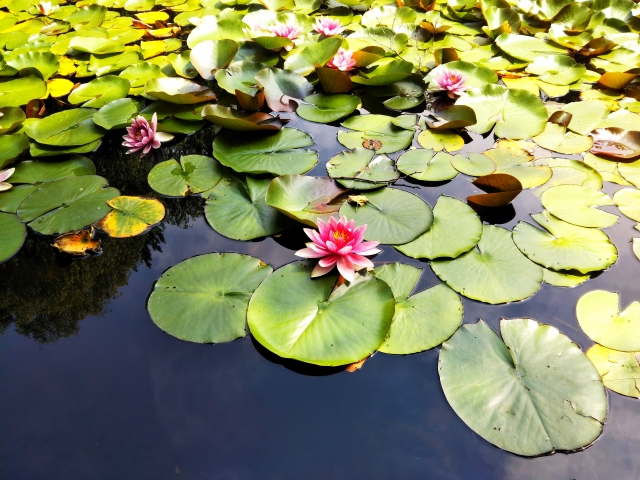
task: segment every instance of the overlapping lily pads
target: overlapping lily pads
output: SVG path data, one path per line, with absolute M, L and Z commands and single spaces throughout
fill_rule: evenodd
M 331 159 L 327 164 L 327 172 L 329 176 L 337 181 L 346 188 L 362 190 L 376 189 L 394 182 L 400 177 L 400 173 L 396 168 L 395 162 L 390 158 L 385 155 L 380 155 L 376 156 L 375 151 L 361 147 L 350 151 L 340 153 Z

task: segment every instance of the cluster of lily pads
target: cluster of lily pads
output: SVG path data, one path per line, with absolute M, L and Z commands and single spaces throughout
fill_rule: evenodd
M 607 412 L 605 386 L 624 395 L 640 397 L 640 313 L 637 301 L 620 314 L 616 294 L 598 291 L 586 294 L 577 305 L 578 322 L 596 343 L 586 354 L 556 329 L 529 319 L 502 320 L 500 337 L 483 322 L 464 326 L 461 296 L 492 304 L 520 301 L 535 295 L 543 283 L 573 288 L 613 265 L 619 253 L 603 229 L 614 225 L 619 217 L 596 207 L 617 205 L 621 213 L 640 223 L 640 86 L 640 8 L 630 0 L 449 0 L 345 1 L 299 0 L 83 0 L 73 3 L 12 0 L 1 6 L 0 181 L 0 262 L 18 252 L 29 228 L 39 234 L 56 236 L 55 247 L 80 256 L 101 247 L 92 235 L 94 226 L 114 237 L 138 236 L 163 219 L 166 210 L 159 199 L 120 195 L 83 155 L 95 151 L 105 135 L 122 135 L 130 152 L 144 155 L 208 126 L 216 129 L 212 157 L 205 152 L 159 162 L 148 173 L 148 185 L 162 197 L 203 196 L 207 222 L 223 236 L 244 241 L 275 235 L 302 223 L 312 230 L 333 217 L 345 217 L 366 228 L 364 241 L 390 245 L 408 257 L 427 260 L 442 284 L 414 294 L 422 270 L 398 263 L 363 269 L 346 279 L 320 263 L 322 277 L 312 278 L 315 260 L 298 261 L 275 270 L 257 258 L 233 253 L 213 253 L 188 259 L 166 271 L 155 285 L 147 306 L 154 323 L 173 336 L 196 343 L 221 343 L 251 334 L 260 344 L 282 357 L 324 366 L 359 365 L 373 353 L 410 354 L 441 346 L 439 372 L 445 395 L 457 414 L 480 435 L 501 448 L 526 456 L 589 446 L 601 434 Z M 336 140 L 347 149 L 326 162 L 327 177 L 307 176 L 320 160 L 308 133 L 286 126 L 282 111 L 316 123 L 341 123 Z M 478 212 L 508 206 L 524 188 L 539 197 L 543 210 L 510 230 L 483 223 Z M 433 208 L 419 196 L 392 185 L 402 178 L 429 186 L 463 174 L 483 193 L 460 199 L 441 195 Z M 494 133 L 496 144 L 484 153 L 458 154 L 472 135 Z M 602 191 L 604 180 L 626 186 L 611 198 Z M 634 239 L 633 250 L 640 259 L 640 239 Z

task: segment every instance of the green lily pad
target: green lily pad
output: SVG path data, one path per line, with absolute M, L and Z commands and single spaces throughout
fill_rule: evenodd
M 266 192 L 272 179 L 247 176 L 243 179 L 228 177 L 223 178 L 208 194 L 205 210 L 205 215 L 208 222 L 218 233 L 232 239 L 245 241 L 268 236 L 282 231 L 294 225 L 294 221 L 266 203 Z
M 31 156 L 35 158 L 46 157 L 56 157 L 64 155 L 83 154 L 94 152 L 101 143 L 102 139 L 99 138 L 94 141 L 87 144 L 67 147 L 46 145 L 36 142 L 30 142 L 29 149 Z
M 533 164 L 537 166 L 546 166 L 551 168 L 555 176 L 555 169 L 560 168 L 569 168 L 580 171 L 586 175 L 586 179 L 582 181 L 581 185 L 598 191 L 602 189 L 603 185 L 603 179 L 599 172 L 591 166 L 583 161 L 560 158 L 546 158 L 542 159 L 534 160 Z M 538 192 L 548 184 L 545 184 L 535 191 Z
M 294 112 L 298 103 L 293 100 L 305 98 L 313 92 L 313 87 L 306 78 L 294 72 L 273 68 L 265 68 L 256 74 L 255 79 L 255 83 L 264 90 L 265 99 L 270 109 L 276 112 Z
M 355 131 L 350 132 L 344 131 L 339 131 L 337 137 L 339 142 L 346 147 L 350 149 L 354 149 L 362 146 L 370 141 L 380 142 L 380 146 L 374 149 L 379 153 L 391 153 L 405 149 L 411 144 L 414 134 L 415 116 L 403 116 L 396 118 L 389 117 L 384 115 L 362 115 L 348 118 L 341 125 L 344 127 Z
M 15 214 L 21 202 L 37 188 L 35 185 L 14 185 L 12 188 L 6 191 L 0 192 L 0 211 Z
M 337 274 L 330 274 L 313 280 L 310 275 L 313 268 L 313 262 L 302 261 L 289 264 L 279 269 L 259 286 L 250 300 L 247 315 L 250 330 L 255 339 L 266 348 L 280 356 L 318 365 L 333 366 L 349 364 L 362 360 L 371 354 L 381 345 L 389 330 L 394 313 L 395 303 L 392 291 L 385 282 L 368 275 L 357 275 L 353 282 L 346 283 L 334 289 Z
M 424 181 L 434 182 L 450 180 L 458 175 L 458 171 L 452 166 L 451 162 L 452 156 L 444 152 L 435 153 L 433 149 L 412 149 L 401 155 L 398 160 L 397 167 L 401 172 L 417 180 Z
M 582 284 L 591 278 L 589 275 L 576 275 L 563 272 L 559 272 L 544 268 L 543 281 L 548 284 L 553 286 L 565 288 L 571 288 Z
M 440 258 L 455 258 L 475 247 L 481 238 L 483 229 L 481 221 L 471 207 L 456 198 L 441 195 L 433 209 L 434 220 L 432 226 L 424 233 L 411 242 L 394 247 L 408 257 L 433 259 Z
M 384 281 L 391 286 L 396 300 L 395 313 L 390 327 L 388 336 L 378 350 L 384 353 L 401 355 L 415 353 L 431 349 L 439 345 L 453 335 L 460 325 L 463 317 L 463 306 L 457 294 L 443 283 L 439 285 L 410 296 L 416 285 L 422 271 L 412 266 L 395 263 L 381 266 L 375 269 L 372 275 Z M 401 288 L 394 287 L 397 283 L 401 283 Z
M 497 304 L 518 301 L 532 296 L 539 290 L 543 277 L 542 268 L 532 262 L 518 250 L 511 238 L 510 232 L 501 228 L 484 224 L 482 236 L 476 247 L 454 259 L 437 259 L 432 261 L 431 265 L 434 273 L 454 290 L 469 298 L 492 304 Z M 468 274 L 473 271 L 473 275 Z
M 0 134 L 4 134 L 13 130 L 20 125 L 26 120 L 26 116 L 21 108 L 15 107 L 4 107 L 0 109 Z
M 402 80 L 406 78 L 411 74 L 413 67 L 413 63 L 398 59 L 393 59 L 385 57 L 369 65 L 366 69 L 362 70 L 351 78 L 353 83 L 371 86 L 386 86 Z
M 535 37 L 505 33 L 496 38 L 496 45 L 507 54 L 518 59 L 524 60 L 528 62 L 532 62 L 542 55 L 561 55 L 566 53 L 566 49 L 558 47 L 547 41 Z
M 233 62 L 227 69 L 219 70 L 215 73 L 215 78 L 219 86 L 231 94 L 235 96 L 235 90 L 239 90 L 245 94 L 253 96 L 258 92 L 259 88 L 255 81 L 255 76 L 259 72 L 267 67 L 265 64 L 252 61 Z
M 467 157 L 463 155 L 459 154 L 451 158 L 451 165 L 459 172 L 469 176 L 480 177 L 494 173 L 497 167 L 494 161 L 489 157 L 485 155 L 477 153 L 469 153 Z
M 37 142 L 44 145 L 58 146 L 62 147 L 86 145 L 98 140 L 104 135 L 105 131 L 91 120 L 97 110 L 86 108 L 80 108 L 58 112 L 39 120 L 34 119 L 25 126 L 25 131 L 28 136 Z
M 485 155 L 490 157 L 496 164 L 495 174 L 507 174 L 518 179 L 524 189 L 537 187 L 546 183 L 552 177 L 552 169 L 546 166 L 537 165 L 530 160 L 534 159 L 527 153 L 521 150 L 512 150 L 508 148 L 494 148 L 484 152 Z
M 39 52 L 28 52 L 22 53 L 13 57 L 6 62 L 7 65 L 19 71 L 20 70 L 28 68 L 34 68 L 40 72 L 45 81 L 58 71 L 59 63 L 57 56 L 50 52 Z
M 3 168 L 11 164 L 29 148 L 29 138 L 23 133 L 19 132 L 14 134 L 7 134 L 7 133 L 0 135 L 0 168 Z
M 30 74 L 29 76 L 3 80 L 0 81 L 0 107 L 16 107 L 27 104 L 31 100 L 43 97 L 47 92 L 47 87 L 45 82 L 40 78 Z
M 367 228 L 364 239 L 378 241 L 384 244 L 399 245 L 408 243 L 426 231 L 433 224 L 433 214 L 430 206 L 419 197 L 411 193 L 393 188 L 384 188 L 384 189 L 365 193 L 367 201 L 362 207 L 345 202 L 340 209 L 340 214 L 350 219 L 354 219 L 357 225 L 367 224 Z
M 188 259 L 168 269 L 156 283 L 147 305 L 151 317 L 155 324 L 164 331 L 179 339 L 199 343 L 218 343 L 231 341 L 245 336 L 248 332 L 246 324 L 247 308 L 250 299 L 255 290 L 272 272 L 272 268 L 256 258 L 235 253 L 211 253 Z
M 555 85 L 569 85 L 581 79 L 586 72 L 586 67 L 578 63 L 572 58 L 567 55 L 557 55 L 551 54 L 549 55 L 538 55 L 527 67 L 525 72 L 540 76 L 538 80 Z
M 594 271 L 605 270 L 617 260 L 617 250 L 605 233 L 598 229 L 581 227 L 570 224 L 554 217 L 544 210 L 543 212 L 531 216 L 545 231 L 521 221 L 513 230 L 513 239 L 517 247 L 531 260 L 553 270 L 574 270 L 584 274 Z
M 511 90 L 502 86 L 489 84 L 481 88 L 474 88 L 468 91 L 457 101 L 455 105 L 464 105 L 472 108 L 476 112 L 477 124 L 466 127 L 469 131 L 480 134 L 488 132 L 495 126 L 495 133 L 498 137 L 510 139 L 526 139 L 540 134 L 545 128 L 547 121 L 547 111 L 541 100 L 536 96 L 524 90 Z
M 315 228 L 318 217 L 327 222 L 329 217 L 338 215 L 340 208 L 345 200 L 344 195 L 346 191 L 338 186 L 334 180 L 322 177 L 313 177 L 297 175 L 283 175 L 273 179 L 268 187 L 266 195 L 266 203 L 286 215 L 298 221 Z
M 26 237 L 26 228 L 22 221 L 15 215 L 11 213 L 0 213 L 0 264 L 10 259 L 19 251 L 23 244 Z
M 143 105 L 143 101 L 137 101 L 130 98 L 121 98 L 108 103 L 95 113 L 92 118 L 94 123 L 108 130 L 123 128 L 130 125 L 132 119 L 136 117 Z
M 98 222 L 97 226 L 111 237 L 118 238 L 126 238 L 136 236 L 146 232 L 149 228 L 158 223 L 164 218 L 166 210 L 162 202 L 156 199 L 151 199 L 133 196 L 119 196 L 107 201 L 108 205 L 113 208 L 107 215 Z
M 633 220 L 640 222 L 640 191 L 633 189 L 621 189 L 616 192 L 613 197 L 613 201 L 618 207 L 621 213 Z
M 209 101 L 216 98 L 215 94 L 208 88 L 200 85 L 190 80 L 179 77 L 164 77 L 160 78 L 151 78 L 145 85 L 145 94 L 157 99 L 176 104 L 195 104 Z
M 576 344 L 552 326 L 541 324 L 531 319 L 514 319 L 500 321 L 502 339 L 483 321 L 473 325 L 465 325 L 442 346 L 438 366 L 441 383 L 447 400 L 454 410 L 469 427 L 486 440 L 502 449 L 524 456 L 535 456 L 558 451 L 574 451 L 589 445 L 601 434 L 607 413 L 607 399 L 605 390 L 597 370 Z
M 319 123 L 330 123 L 351 114 L 360 104 L 360 99 L 352 95 L 338 94 L 325 94 L 319 93 L 308 96 L 303 99 L 307 103 L 299 105 L 296 111 L 298 115 L 306 120 Z
M 582 227 L 603 228 L 611 226 L 617 222 L 618 216 L 595 208 L 599 206 L 615 205 L 614 201 L 607 195 L 587 187 L 576 185 L 561 185 L 547 189 L 541 196 L 542 205 L 554 216 L 569 223 Z
M 562 110 L 573 115 L 568 126 L 569 129 L 581 135 L 587 135 L 596 128 L 606 119 L 610 112 L 610 108 L 604 101 L 597 100 L 574 102 L 563 106 Z
M 295 174 L 302 174 L 308 172 L 317 164 L 318 158 L 317 152 L 303 148 L 313 145 L 313 141 L 309 135 L 299 130 L 291 128 L 284 128 L 274 133 L 264 132 L 252 134 L 248 139 L 246 134 L 228 131 L 224 131 L 215 138 L 213 144 L 214 155 L 220 163 L 238 172 L 254 174 L 271 173 L 276 175 Z
M 18 216 L 34 230 L 39 233 L 48 235 L 59 234 L 81 229 L 105 216 L 112 208 L 106 203 L 113 198 L 119 196 L 119 191 L 114 188 L 107 187 L 107 181 L 102 177 L 91 175 L 86 175 L 46 183 L 40 186 L 22 201 L 17 211 Z
M 72 37 L 69 43 L 69 48 L 81 52 L 95 54 L 105 54 L 120 53 L 125 51 L 125 45 L 118 41 L 112 39 L 84 36 Z
M 617 172 L 628 182 L 636 187 L 640 187 L 640 161 L 637 161 L 629 163 L 621 163 L 617 164 Z M 616 164 L 610 161 L 606 160 L 601 160 L 602 162 L 606 162 L 606 164 L 615 166 Z M 598 157 L 591 155 L 587 155 L 585 159 L 586 162 L 588 157 L 600 160 Z
M 352 151 L 342 152 L 331 159 L 326 165 L 327 171 L 329 176 L 337 181 L 346 188 L 361 190 L 369 190 L 379 188 L 394 182 L 401 176 L 395 166 L 395 162 L 385 155 L 380 155 L 374 158 L 375 152 L 371 150 L 363 148 L 357 148 Z
M 622 352 L 614 350 L 595 344 L 586 353 L 587 356 L 595 366 L 602 378 L 604 386 L 615 392 L 625 396 L 640 398 L 640 375 L 639 352 Z
M 238 45 L 235 41 L 228 39 L 220 40 L 209 40 L 201 42 L 194 46 L 189 55 L 190 61 L 204 80 L 212 80 L 217 71 L 228 66 L 235 56 L 238 50 Z
M 95 175 L 96 171 L 95 166 L 91 160 L 83 156 L 75 155 L 65 159 L 61 159 L 54 161 L 37 161 L 31 160 L 23 161 L 15 165 L 15 171 L 11 177 L 11 183 L 16 184 L 36 184 L 49 182 L 66 178 L 87 175 Z
M 82 103 L 83 107 L 101 108 L 113 101 L 125 98 L 129 92 L 130 86 L 129 81 L 122 77 L 111 75 L 105 75 L 80 86 L 71 92 L 68 98 L 69 103 L 74 104 L 78 104 Z
M 584 332 L 593 340 L 599 344 L 611 349 L 629 352 L 640 351 L 640 303 L 636 301 L 632 302 L 624 311 L 620 311 L 619 294 L 600 290 L 594 290 L 583 295 L 578 301 L 576 307 L 577 320 Z
M 572 154 L 581 153 L 589 150 L 593 145 L 593 140 L 590 136 L 585 136 L 572 132 L 567 132 L 567 128 L 564 125 L 548 122 L 544 130 L 540 135 L 533 137 L 533 141 L 540 146 L 548 150 L 564 154 Z
M 163 195 L 177 197 L 204 192 L 216 186 L 222 177 L 222 168 L 216 160 L 210 157 L 199 155 L 188 155 L 180 157 L 180 162 L 173 159 L 155 165 L 148 175 L 148 185 L 157 192 Z

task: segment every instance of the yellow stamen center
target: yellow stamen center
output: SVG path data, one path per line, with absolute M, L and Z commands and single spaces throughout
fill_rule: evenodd
M 345 241 L 347 237 L 347 235 L 345 232 L 341 231 L 334 231 L 333 234 L 334 240 L 341 240 Z

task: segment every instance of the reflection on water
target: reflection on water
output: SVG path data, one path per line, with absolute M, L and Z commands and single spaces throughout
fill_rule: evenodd
M 64 262 L 48 247 L 49 239 L 32 237 L 18 256 L 0 268 L 0 317 L 4 332 L 0 339 L 0 364 L 2 379 L 0 426 L 0 478 L 15 479 L 83 478 L 116 479 L 418 479 L 640 479 L 638 402 L 609 392 L 610 413 L 603 436 L 584 452 L 531 459 L 520 458 L 491 446 L 466 427 L 445 401 L 437 374 L 438 349 L 411 356 L 374 355 L 357 374 L 310 368 L 275 358 L 249 338 L 221 345 L 200 345 L 179 341 L 160 331 L 146 313 L 146 300 L 154 282 L 164 270 L 186 258 L 213 251 L 233 251 L 255 255 L 277 268 L 295 259 L 294 252 L 305 240 L 300 228 L 257 242 L 236 242 L 220 236 L 208 226 L 202 215 L 202 198 L 162 199 L 168 209 L 165 223 L 143 236 L 126 240 L 103 240 L 104 255 L 82 261 Z M 524 302 L 495 306 L 463 299 L 467 324 L 482 318 L 497 329 L 500 318 L 530 317 L 556 326 L 586 350 L 592 343 L 577 325 L 574 310 L 577 299 L 586 292 L 598 288 L 620 292 L 623 306 L 640 297 L 638 282 L 640 263 L 632 254 L 633 222 L 622 217 L 617 225 L 606 230 L 620 251 L 620 259 L 609 271 L 570 291 L 545 285 L 535 296 Z M 125 193 L 152 195 L 144 179 L 155 161 L 139 161 L 121 154 L 115 137 L 102 147 L 96 159 L 98 171 Z M 462 176 L 437 186 L 399 181 L 398 187 L 419 195 L 433 205 L 441 193 L 462 198 L 478 192 L 467 177 Z M 538 199 L 526 190 L 513 202 L 514 209 L 497 218 L 484 218 L 508 229 L 542 209 Z M 325 162 L 342 149 L 335 141 L 336 127 L 325 127 L 313 133 L 321 161 L 310 174 L 323 176 Z M 418 290 L 440 283 L 426 263 L 407 258 L 387 245 L 374 262 L 400 261 L 425 268 Z M 211 135 L 203 131 L 194 144 L 180 144 L 164 158 L 189 153 L 210 153 Z M 493 139 L 476 138 L 474 148 L 490 148 Z M 291 124 L 313 131 L 299 118 Z M 609 184 L 604 191 L 610 194 L 620 187 Z

